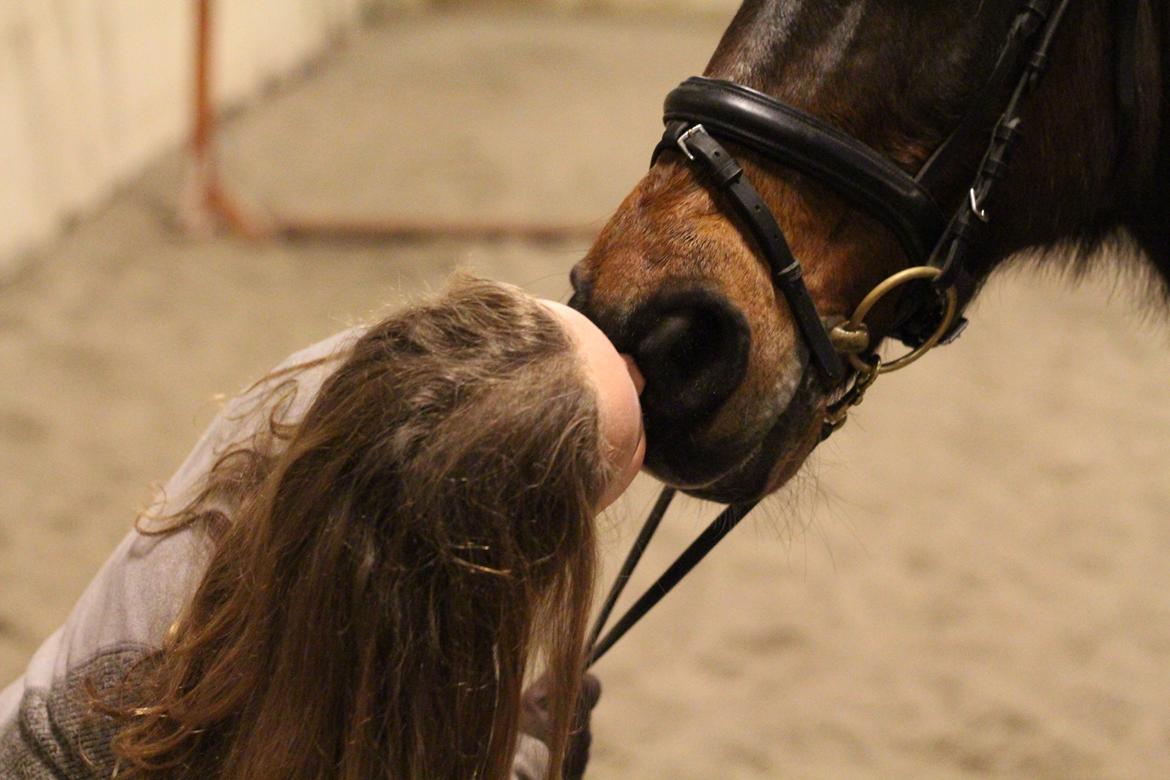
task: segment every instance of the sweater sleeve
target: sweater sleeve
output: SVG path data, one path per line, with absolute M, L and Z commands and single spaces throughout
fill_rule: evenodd
M 64 679 L 56 681 L 50 688 L 29 687 L 24 690 L 17 718 L 0 731 L 0 776 L 6 780 L 86 780 L 112 777 L 116 767 L 110 744 L 117 727 L 113 719 L 95 712 L 92 706 L 93 695 L 103 693 L 118 685 L 125 675 L 145 654 L 144 648 L 128 647 L 108 649 L 72 669 Z

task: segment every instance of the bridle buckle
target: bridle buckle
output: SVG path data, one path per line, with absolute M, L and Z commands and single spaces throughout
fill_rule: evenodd
M 977 195 L 974 187 L 969 189 L 969 205 L 971 210 L 978 219 L 985 224 L 990 222 L 990 218 L 980 199 Z
M 689 161 L 695 161 L 695 155 L 688 149 L 687 142 L 691 136 L 701 132 L 706 133 L 705 127 L 701 124 L 696 124 L 677 138 L 676 144 L 681 151 Z

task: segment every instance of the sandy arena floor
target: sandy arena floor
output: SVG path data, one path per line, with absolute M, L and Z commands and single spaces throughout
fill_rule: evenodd
M 1170 330 L 1162 318 L 1135 316 L 1133 285 L 1104 278 L 1074 286 L 1058 277 L 1009 272 L 986 291 L 963 340 L 877 386 L 853 423 L 818 454 L 802 478 L 746 523 L 598 668 L 606 689 L 595 718 L 594 778 L 1152 778 L 1170 775 Z M 455 267 L 467 267 L 559 298 L 568 294 L 567 273 L 585 245 L 449 244 L 378 247 L 251 244 L 230 238 L 190 239 L 173 229 L 183 161 L 171 154 L 0 288 L 0 475 L 0 686 L 16 676 L 32 650 L 58 623 L 150 494 L 180 461 L 216 408 L 215 394 L 233 392 L 292 350 L 440 281 Z M 260 202 L 309 211 L 562 217 L 601 221 L 640 176 L 657 133 L 660 99 L 676 81 L 702 68 L 722 23 L 553 16 L 425 16 L 388 20 L 229 123 L 225 151 L 231 178 Z M 644 583 L 711 517 L 715 508 L 690 501 L 672 514 L 644 565 Z M 654 490 L 646 480 L 607 518 L 606 549 L 611 564 L 622 555 Z

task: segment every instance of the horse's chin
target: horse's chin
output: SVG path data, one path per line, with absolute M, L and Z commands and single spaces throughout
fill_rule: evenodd
M 809 454 L 820 440 L 822 399 L 807 376 L 789 404 L 763 432 L 752 440 L 732 442 L 701 452 L 689 447 L 680 447 L 677 441 L 656 441 L 652 435 L 645 467 L 652 475 L 694 497 L 725 504 L 740 504 L 756 501 L 782 487 L 800 468 Z

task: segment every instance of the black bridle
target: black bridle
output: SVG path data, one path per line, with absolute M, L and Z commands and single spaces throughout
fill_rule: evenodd
M 823 428 L 824 438 L 840 427 L 878 374 L 905 366 L 935 346 L 955 339 L 967 322 L 962 315 L 973 285 L 967 258 L 985 236 L 990 198 L 1008 169 L 1010 155 L 1020 135 L 1024 99 L 1033 92 L 1047 69 L 1051 45 L 1070 0 L 1023 0 L 988 80 L 968 113 L 913 176 L 866 145 L 809 114 L 752 89 L 731 82 L 699 77 L 689 78 L 667 96 L 664 108 L 665 133 L 653 153 L 652 165 L 664 151 L 680 151 L 750 235 L 769 268 L 774 286 L 784 298 L 827 392 L 840 392 L 840 399 L 830 406 Z M 864 299 L 848 322 L 829 329 L 824 323 L 804 283 L 801 269 L 776 219 L 719 138 L 829 185 L 852 205 L 874 216 L 894 233 L 907 256 L 909 268 L 882 282 Z M 617 576 L 589 637 L 589 665 L 597 661 L 752 510 L 755 503 L 727 507 L 604 636 L 600 636 L 613 608 L 677 491 L 669 486 L 663 490 Z M 912 281 L 926 281 L 926 292 L 906 297 L 888 334 L 906 344 L 912 352 L 884 363 L 863 320 L 878 299 Z M 933 193 L 947 163 L 994 119 L 990 139 L 967 191 L 948 214 Z M 1133 56 L 1137 0 L 1120 0 L 1127 10 L 1120 21 L 1119 59 L 1119 108 L 1124 128 L 1134 111 L 1133 68 L 1120 65 Z M 991 109 L 1009 85 L 1013 88 L 1002 111 Z

